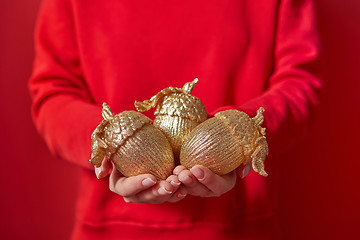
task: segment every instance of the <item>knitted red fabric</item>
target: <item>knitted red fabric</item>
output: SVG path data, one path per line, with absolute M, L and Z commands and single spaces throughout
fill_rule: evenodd
M 321 82 L 318 77 L 319 61 L 319 46 L 312 0 L 228 0 L 220 1 L 198 0 L 167 1 L 153 0 L 121 1 L 45 0 L 39 14 L 36 33 L 36 58 L 29 86 L 33 97 L 33 116 L 37 127 L 53 153 L 83 167 L 74 234 L 73 239 L 153 239 L 178 239 L 187 237 L 193 239 L 266 239 L 271 237 L 272 223 L 265 178 L 252 173 L 243 180 L 239 179 L 233 190 L 219 198 L 206 198 L 188 197 L 177 203 L 166 203 L 161 205 L 125 203 L 121 197 L 109 191 L 107 179 L 97 180 L 88 160 L 90 156 L 90 135 L 101 120 L 101 104 L 106 101 L 115 113 L 134 109 L 134 101 L 147 99 L 168 86 L 179 87 L 198 76 L 199 82 L 192 93 L 203 101 L 210 114 L 222 108 L 238 108 L 253 116 L 260 106 L 265 108 L 265 124 L 270 150 L 270 157 L 265 163 L 267 167 L 272 164 L 271 160 L 297 137 L 302 134 L 313 109 L 317 104 Z

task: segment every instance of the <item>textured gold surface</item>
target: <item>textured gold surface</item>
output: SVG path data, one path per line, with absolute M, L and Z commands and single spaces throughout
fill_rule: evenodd
M 161 131 L 157 129 L 152 125 L 145 125 L 141 130 L 136 132 L 133 136 L 126 141 L 123 146 L 118 149 L 118 151 L 111 157 L 117 169 L 126 176 L 134 176 L 139 174 L 150 173 L 154 175 L 158 179 L 164 180 L 171 174 L 174 167 L 174 162 L 173 155 L 170 144 Z
M 254 118 L 251 118 L 246 114 L 237 110 L 228 110 L 215 114 L 215 117 L 207 120 L 199 125 L 191 132 L 181 148 L 180 159 L 181 164 L 188 168 L 190 168 L 197 164 L 205 166 L 217 174 L 222 175 L 228 173 L 243 164 L 245 164 L 252 160 L 252 168 L 262 176 L 268 176 L 264 169 L 264 162 L 265 158 L 268 154 L 268 147 L 265 136 L 265 129 L 261 127 L 264 119 L 263 115 L 264 109 L 260 108 Z
M 186 83 L 182 88 L 176 88 L 170 87 L 162 90 L 150 99 L 142 102 L 135 101 L 135 106 L 138 111 L 146 111 L 156 107 L 154 123 L 151 125 L 151 119 L 138 112 L 132 111 L 125 111 L 115 116 L 109 106 L 104 102 L 102 114 L 104 119 L 95 130 L 92 135 L 92 155 L 90 162 L 99 168 L 104 158 L 111 159 L 114 163 L 116 168 L 125 176 L 132 176 L 145 173 L 149 173 L 155 175 L 157 179 L 165 179 L 171 174 L 175 164 L 180 163 L 189 169 L 195 165 L 199 164 L 207 167 L 215 173 L 221 175 L 227 174 L 241 165 L 252 161 L 253 170 L 264 176 L 268 176 L 264 169 L 264 162 L 268 152 L 268 147 L 265 135 L 265 128 L 260 127 L 264 120 L 262 107 L 257 111 L 257 115 L 251 118 L 243 112 L 235 110 L 228 110 L 217 113 L 213 118 L 207 120 L 207 114 L 204 104 L 197 98 L 190 94 L 198 81 L 196 78 L 194 81 Z
M 146 111 L 157 106 L 155 113 L 156 116 L 153 124 L 162 131 L 169 140 L 173 150 L 175 160 L 178 161 L 181 145 L 193 128 L 207 119 L 207 113 L 204 104 L 197 98 L 190 94 L 198 81 L 196 78 L 194 81 L 186 83 L 182 88 L 175 88 L 171 87 L 164 89 L 150 99 L 142 102 L 135 101 L 135 106 L 138 111 Z
M 180 151 L 182 144 L 184 140 L 188 136 L 192 129 L 194 129 L 199 123 L 199 122 L 176 116 L 162 115 L 158 115 L 155 119 L 153 124 L 161 130 L 168 139 L 172 148 L 175 159 L 179 161 Z
M 140 113 L 135 111 L 125 111 L 115 116 L 108 105 L 104 102 L 102 114 L 104 119 L 95 130 L 92 135 L 92 157 L 90 161 L 93 165 L 100 167 L 104 157 L 113 160 L 116 167 L 124 176 L 132 176 L 144 173 L 149 173 L 154 175 L 159 179 L 166 179 L 171 173 L 174 166 L 174 159 L 170 144 L 162 132 L 151 124 L 151 119 Z

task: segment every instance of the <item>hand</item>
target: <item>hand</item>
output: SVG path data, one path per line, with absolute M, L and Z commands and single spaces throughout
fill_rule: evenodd
M 125 177 L 118 171 L 115 168 L 107 159 L 104 159 L 102 163 L 101 167 L 95 169 L 96 176 L 100 179 L 106 177 L 109 173 L 112 167 L 112 170 L 110 174 L 109 183 L 109 187 L 111 191 L 118 194 L 123 197 L 125 202 L 142 203 L 151 203 L 158 204 L 166 202 L 175 202 L 179 201 L 184 198 L 188 194 L 185 188 L 181 186 L 177 176 L 173 175 L 169 176 L 166 180 L 161 181 L 157 181 L 154 175 L 148 174 L 143 174 L 135 176 L 129 177 Z
M 188 193 L 194 196 L 207 197 L 220 196 L 225 193 L 231 190 L 235 186 L 237 175 L 235 170 L 225 175 L 221 176 L 214 173 L 206 167 L 199 165 L 194 166 L 189 170 L 183 166 L 179 165 L 174 169 L 173 173 L 178 176 L 178 180 L 183 184 Z

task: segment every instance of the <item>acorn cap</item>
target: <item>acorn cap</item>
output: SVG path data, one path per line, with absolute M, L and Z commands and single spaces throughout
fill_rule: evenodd
M 116 148 L 124 144 L 128 137 L 132 136 L 137 130 L 142 128 L 145 124 L 151 124 L 151 119 L 138 112 L 134 111 L 124 111 L 108 121 L 108 123 L 105 127 L 103 133 L 104 138 L 106 143 L 113 144 Z
M 254 132 L 258 132 L 260 136 L 261 135 L 265 135 L 265 129 L 260 126 L 261 122 L 255 120 L 259 118 L 260 114 L 262 118 L 263 108 L 258 109 L 258 114 L 255 118 L 250 118 L 247 114 L 238 110 L 226 110 L 215 114 L 215 117 L 227 122 L 232 129 L 235 135 L 242 144 L 248 143 L 252 141 L 254 137 Z M 243 136 L 240 140 L 239 136 Z
M 157 106 L 155 113 L 155 115 L 163 115 L 176 116 L 200 122 L 206 121 L 207 117 L 207 113 L 204 105 L 201 100 L 196 97 L 191 95 L 191 93 L 198 81 L 197 77 L 191 82 L 189 82 L 184 85 L 183 88 L 176 88 L 170 87 L 162 90 L 150 99 L 142 102 L 135 101 L 135 106 L 137 110 L 141 112 L 149 110 Z
M 103 103 L 102 115 L 104 119 L 97 127 L 94 131 L 91 137 L 92 139 L 92 149 L 93 155 L 90 161 L 93 165 L 100 166 L 102 161 L 102 157 L 106 157 L 110 158 L 117 148 L 124 144 L 129 137 L 133 135 L 137 130 L 142 128 L 145 124 L 151 124 L 151 119 L 140 113 L 135 111 L 124 111 L 119 114 L 115 115 L 112 112 L 109 106 L 105 103 Z
M 174 93 L 165 97 L 158 105 L 156 110 L 154 114 L 158 116 L 159 115 L 164 115 L 175 116 L 200 122 L 206 121 L 207 117 L 207 113 L 204 104 L 198 98 L 186 93 Z

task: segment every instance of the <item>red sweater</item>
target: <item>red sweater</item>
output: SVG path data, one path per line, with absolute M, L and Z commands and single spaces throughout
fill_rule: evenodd
M 233 190 L 220 197 L 212 198 L 187 197 L 178 203 L 166 203 L 162 205 L 125 203 L 122 198 L 108 190 L 108 179 L 97 180 L 92 167 L 88 161 L 91 151 L 90 135 L 101 120 L 101 104 L 106 101 L 115 113 L 134 109 L 134 101 L 147 99 L 168 86 L 179 87 L 196 77 L 200 80 L 193 93 L 201 99 L 210 113 L 225 107 L 239 108 L 252 116 L 261 105 L 265 108 L 265 124 L 271 155 L 264 164 L 269 168 L 278 153 L 302 132 L 312 109 L 318 103 L 318 94 L 321 84 L 317 75 L 319 60 L 319 45 L 314 20 L 313 2 L 309 0 L 199 0 L 149 1 L 145 0 L 127 1 L 46 0 L 43 4 L 39 14 L 36 32 L 36 57 L 30 87 L 33 98 L 33 116 L 37 127 L 53 153 L 83 167 L 73 239 L 113 239 L 122 237 L 126 239 L 200 238 L 207 239 L 261 239 L 270 236 L 272 214 L 265 188 L 267 179 L 252 173 L 243 180 L 239 179 Z

